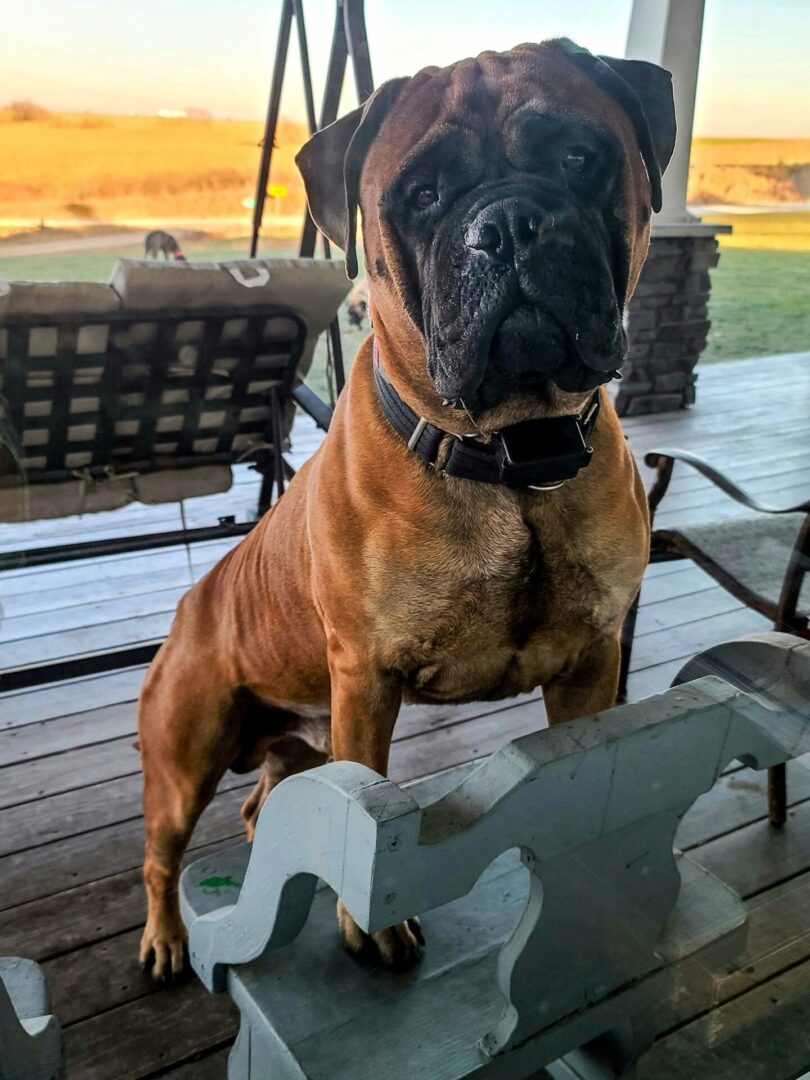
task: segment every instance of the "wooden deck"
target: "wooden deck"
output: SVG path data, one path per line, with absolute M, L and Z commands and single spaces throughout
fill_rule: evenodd
M 160 989 L 138 971 L 136 956 L 144 905 L 140 874 L 142 848 L 139 761 L 134 749 L 135 701 L 144 670 L 137 668 L 0 697 L 0 954 L 22 954 L 43 962 L 52 986 L 55 1010 L 63 1024 L 67 1080 L 126 1080 L 159 1076 L 190 1080 L 224 1077 L 227 1048 L 235 1032 L 235 1013 L 225 998 L 208 996 L 192 979 L 180 988 Z M 642 1078 L 789 1080 L 810 1066 L 810 772 L 802 760 L 791 764 L 789 825 L 776 834 L 765 823 L 764 777 L 742 768 L 731 772 L 689 812 L 677 842 L 742 894 L 751 912 L 750 945 L 739 969 L 718 977 L 713 1010 L 679 1001 L 675 1027 L 644 1059 Z M 0 669 L 150 639 L 166 632 L 179 596 L 230 544 L 220 543 L 0 574 Z M 706 455 L 754 492 L 777 504 L 795 501 L 810 488 L 810 354 L 714 365 L 701 371 L 697 406 L 690 411 L 627 421 L 624 428 L 638 457 L 653 446 L 684 446 Z M 630 684 L 633 699 L 665 689 L 686 658 L 715 643 L 768 625 L 687 562 L 652 566 L 645 579 Z M 507 740 L 543 725 L 542 704 L 536 694 L 513 703 L 405 709 L 397 727 L 391 773 L 399 781 L 487 754 Z M 0 528 L 0 550 L 180 527 L 177 509 L 132 507 L 109 515 Z M 193 855 L 240 840 L 239 805 L 253 782 L 249 776 L 228 776 L 194 835 Z M 698 476 L 682 471 L 676 475 L 660 514 L 659 524 L 737 512 Z M 187 525 L 209 524 L 220 514 L 248 515 L 258 494 L 256 476 L 244 468 L 231 492 L 187 505 Z M 295 428 L 294 462 L 311 454 L 320 436 L 303 420 Z

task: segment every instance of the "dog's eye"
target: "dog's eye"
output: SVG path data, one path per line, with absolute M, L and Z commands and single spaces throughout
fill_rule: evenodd
M 439 199 L 438 192 L 433 188 L 425 186 L 417 189 L 413 194 L 411 198 L 412 205 L 417 209 L 424 210 L 435 204 Z
M 576 174 L 581 174 L 585 169 L 590 156 L 586 150 L 577 146 L 566 151 L 562 157 L 561 166 L 565 172 Z

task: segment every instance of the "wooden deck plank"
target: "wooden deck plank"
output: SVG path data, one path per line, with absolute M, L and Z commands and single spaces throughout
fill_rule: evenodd
M 101 578 L 112 581 L 118 578 L 176 568 L 186 569 L 190 560 L 193 566 L 225 553 L 240 537 L 169 547 L 86 558 L 70 562 L 47 564 L 43 566 L 29 566 L 1 572 L 0 583 L 3 598 L 29 595 L 41 589 L 58 596 L 60 589 L 92 584 Z
M 227 1072 L 227 1064 L 230 1046 L 217 1050 L 201 1058 L 196 1056 L 189 1062 L 161 1075 L 161 1080 L 225 1080 Z
M 0 733 L 0 768 L 26 761 L 31 761 L 95 743 L 99 743 L 130 735 L 133 739 L 136 729 L 136 705 L 134 701 L 130 701 L 31 724 L 9 727 Z
M 631 671 L 628 680 L 628 699 L 634 701 L 660 692 L 669 687 L 685 663 L 686 658 L 681 657 L 672 659 L 660 664 L 644 667 Z
M 54 987 L 52 1007 L 64 1028 L 110 1009 L 159 992 L 163 989 L 149 974 L 141 972 L 134 959 L 138 956 L 142 927 L 97 942 L 82 949 L 63 954 L 45 963 L 44 968 L 50 985 Z M 88 979 L 88 971 L 93 971 L 93 979 Z
M 0 642 L 4 653 L 9 644 L 30 641 L 32 650 L 36 651 L 38 639 L 77 630 L 89 631 L 93 628 L 123 621 L 139 620 L 147 616 L 161 614 L 173 614 L 181 597 L 187 592 L 191 582 L 184 581 L 167 588 L 155 591 L 143 591 L 133 595 L 101 600 L 95 597 L 89 602 L 37 613 L 4 618 L 0 626 Z
M 640 604 L 637 617 L 635 641 L 640 642 L 645 636 L 660 631 L 689 626 L 698 620 L 702 621 L 717 616 L 729 614 L 742 608 L 741 602 L 721 588 L 702 589 L 697 605 L 694 593 L 673 597 L 657 602 Z
M 681 658 L 686 659 L 707 648 L 738 635 L 773 628 L 766 618 L 744 607 L 738 607 L 733 610 L 704 619 L 696 611 L 696 619 L 683 626 L 658 630 L 643 635 L 634 643 L 631 661 L 631 672 Z M 701 597 L 701 606 L 704 597 L 709 594 L 703 593 Z
M 171 993 L 154 994 L 100 1014 L 66 1029 L 63 1038 L 66 1080 L 137 1080 L 159 1069 L 190 1058 L 209 1047 L 218 1047 L 236 1034 L 237 1013 L 227 996 L 208 994 L 198 982 L 191 981 L 185 985 L 174 988 Z
M 142 776 L 140 772 L 98 784 L 80 788 L 4 810 L 0 819 L 0 856 L 23 853 L 38 847 L 48 847 L 46 855 L 58 867 L 62 849 L 54 846 L 56 842 L 140 818 L 142 813 Z M 240 790 L 242 800 L 254 782 L 255 774 L 237 774 L 228 772 L 220 783 L 218 791 Z M 96 839 L 103 844 L 108 834 L 100 834 Z M 234 832 L 240 823 L 234 818 Z
M 25 611 L 16 610 L 13 602 L 4 604 L 5 617 L 0 624 L 0 643 L 64 633 L 68 631 L 136 619 L 146 615 L 173 612 L 179 599 L 192 584 L 187 566 L 183 565 L 156 573 L 145 567 L 141 574 L 122 579 L 99 580 L 90 590 L 87 585 L 69 587 L 71 602 L 59 603 L 58 596 L 52 606 L 48 606 L 46 598 L 53 594 L 47 591 L 28 593 Z M 679 576 L 675 576 L 661 588 L 649 581 L 642 593 L 644 605 L 712 587 L 715 583 L 690 563 L 684 561 Z M 218 560 L 219 555 L 213 555 L 195 568 L 196 581 Z M 32 654 L 36 655 L 37 643 L 32 643 Z
M 754 822 L 693 849 L 690 853 L 693 858 L 733 888 L 745 899 L 799 875 L 810 868 L 810 802 L 805 801 L 789 811 L 788 822 L 782 830 L 775 830 L 765 821 Z
M 759 445 L 752 446 L 746 451 L 735 449 L 723 471 L 731 478 L 744 485 L 749 484 L 755 480 L 782 475 L 786 471 L 797 471 L 802 468 L 810 471 L 810 451 L 796 445 L 796 438 L 792 436 L 778 444 L 776 453 L 764 457 Z M 675 469 L 667 493 L 678 494 L 690 491 L 701 492 L 713 489 L 711 482 L 696 471 L 680 463 Z
M 706 521 L 708 514 L 705 506 L 676 508 L 669 506 L 665 497 L 655 519 L 655 527 L 685 526 Z M 800 504 L 807 499 L 808 483 L 806 479 L 785 486 L 777 485 L 770 491 L 768 501 L 778 508 L 786 508 Z M 717 500 L 711 504 L 710 518 L 714 521 L 723 521 L 746 516 L 752 512 L 731 499 Z
M 26 522 L 23 536 L 19 535 L 19 526 L 0 526 L 0 553 L 21 549 L 34 549 L 72 541 L 79 542 L 178 530 L 184 528 L 177 504 L 162 504 L 156 507 L 134 505 L 113 511 L 107 511 L 75 519 L 71 518 Z M 190 528 L 216 525 L 220 516 L 233 515 L 239 521 L 250 520 L 255 510 L 255 500 L 242 490 L 227 492 L 230 498 L 220 495 L 191 499 L 184 503 L 186 526 Z
M 83 949 L 90 944 L 142 925 L 146 915 L 146 904 L 141 869 L 134 868 L 50 894 L 41 898 L 0 910 L 0 936 L 5 953 L 29 957 L 42 962 L 66 952 Z M 244 832 L 235 832 L 209 844 L 197 843 L 197 837 L 193 837 L 185 858 L 185 863 L 243 841 Z
M 102 743 L 93 744 L 74 750 L 10 766 L 2 770 L 2 785 L 0 789 L 0 808 L 12 806 L 112 779 L 138 771 L 140 767 L 138 752 L 132 746 L 132 736 L 127 736 Z
M 697 593 L 718 587 L 712 578 L 700 568 L 686 559 L 657 565 L 672 567 L 669 574 L 653 576 L 650 572 L 654 567 L 649 567 L 643 582 L 641 592 L 641 606 L 647 608 L 664 601 L 683 596 L 693 596 Z
M 711 790 L 698 798 L 683 819 L 676 834 L 676 846 L 700 859 L 700 855 L 691 850 L 750 824 L 766 821 L 767 813 L 767 776 L 765 772 L 744 768 L 722 775 Z M 788 763 L 788 789 L 791 812 L 810 798 L 810 757 L 802 757 Z
M 88 705 L 99 707 L 136 700 L 146 669 L 144 665 L 117 671 L 0 695 L 0 731 L 15 727 L 38 723 L 87 711 Z
M 745 903 L 749 919 L 748 944 L 731 971 L 719 973 L 717 983 L 718 1000 L 727 1001 L 751 989 L 784 970 L 810 959 L 810 925 L 807 914 L 810 907 L 810 871 L 754 896 Z
M 665 610 L 648 616 L 644 607 L 640 612 L 641 628 L 634 649 L 633 670 L 659 663 L 668 657 L 686 656 L 737 633 L 763 629 L 770 625 L 767 620 L 753 612 L 745 612 L 738 601 L 729 602 L 719 588 L 714 591 L 703 591 L 699 607 L 687 602 L 673 607 L 685 613 L 683 622 L 677 620 L 671 629 L 672 650 L 658 634 L 669 634 Z M 25 664 L 63 659 L 99 649 L 128 646 L 164 637 L 170 628 L 176 605 L 172 605 L 170 609 L 66 631 L 42 634 L 38 636 L 4 643 L 0 663 L 0 672 Z M 718 613 L 702 620 L 701 609 L 705 606 Z M 657 618 L 665 630 L 653 631 L 649 621 Z M 5 710 L 0 700 L 0 725 Z M 702 633 L 697 632 L 698 622 L 704 626 Z M 686 618 L 690 611 L 694 618 Z
M 0 858 L 0 880 L 2 884 L 0 908 L 12 907 L 140 866 L 143 860 L 144 832 L 142 819 L 138 817 L 75 835 L 59 841 Z M 223 792 L 215 797 L 202 816 L 195 831 L 195 838 L 200 844 L 240 836 L 239 809 L 249 790 L 249 786 Z
M 0 672 L 29 664 L 80 656 L 88 652 L 131 645 L 165 637 L 171 624 L 174 611 L 173 607 L 171 611 L 159 612 L 136 619 L 117 620 L 106 624 L 57 633 L 44 633 L 37 637 L 4 643 L 0 659 Z
M 49 588 L 47 592 L 31 587 L 34 579 L 28 580 L 28 586 L 12 596 L 3 591 L 4 622 L 2 630 L 7 631 L 9 622 L 45 612 L 52 614 L 86 605 L 91 597 L 93 605 L 105 601 L 116 600 L 157 593 L 170 588 L 188 587 L 210 569 L 233 544 L 218 544 L 216 551 L 207 553 L 207 558 L 197 560 L 194 565 L 194 577 L 189 573 L 185 550 L 168 549 L 175 556 L 176 564 L 157 569 L 142 560 L 135 563 L 132 574 L 124 576 L 109 576 L 103 564 L 96 566 L 86 581 Z
M 134 757 L 128 764 L 132 771 L 120 777 L 73 789 L 5 809 L 0 820 L 0 855 L 22 851 L 139 816 L 142 780 Z M 724 778 L 712 792 L 702 797 L 687 817 L 678 834 L 678 845 L 686 849 L 740 825 L 762 818 L 765 813 L 765 776 L 752 770 L 742 770 L 733 776 Z M 395 744 L 411 738 L 423 738 L 440 727 L 465 724 L 482 716 L 489 717 L 505 742 L 514 730 L 516 717 L 540 728 L 544 722 L 539 700 L 492 711 L 480 703 L 453 707 L 405 710 L 404 723 Z M 810 771 L 807 760 L 801 759 L 790 764 L 790 794 L 792 803 L 810 797 Z M 252 780 L 227 772 L 220 786 L 220 790 L 248 786 Z M 116 719 L 124 710 L 97 710 L 102 717 L 107 713 Z M 90 721 L 94 726 L 104 724 L 103 719 Z
M 797 500 L 792 497 L 792 491 L 807 489 L 810 470 L 806 465 L 796 469 L 786 470 L 753 480 L 746 479 L 744 483 L 745 489 L 748 493 L 776 506 L 788 506 Z M 723 497 L 713 485 L 705 488 L 682 491 L 668 491 L 661 504 L 658 514 L 674 515 L 686 512 L 694 513 L 709 507 L 713 513 L 718 503 L 718 499 Z
M 726 1080 L 792 1080 L 807 1069 L 810 1059 L 806 1034 L 810 1026 L 810 961 L 775 976 L 743 996 L 719 1007 L 658 1042 L 639 1063 L 638 1080 Z

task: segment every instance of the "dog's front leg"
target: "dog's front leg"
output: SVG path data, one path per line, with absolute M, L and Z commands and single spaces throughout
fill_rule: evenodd
M 390 674 L 377 670 L 373 662 L 339 645 L 330 643 L 329 652 L 332 711 L 332 743 L 334 760 L 357 761 L 386 776 L 391 738 L 401 702 L 401 691 L 398 681 Z M 354 954 L 376 955 L 385 965 L 399 969 L 408 967 L 419 959 L 419 946 L 424 943 L 418 921 L 414 919 L 371 935 L 366 934 L 356 923 L 339 898 L 337 909 L 339 927 L 344 946 Z
M 612 708 L 615 704 L 618 687 L 620 660 L 620 646 L 618 636 L 600 635 L 582 654 L 573 669 L 543 685 L 543 697 L 549 722 L 552 725 Z

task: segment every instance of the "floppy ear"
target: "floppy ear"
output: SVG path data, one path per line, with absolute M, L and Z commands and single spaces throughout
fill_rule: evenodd
M 667 70 L 655 64 L 644 61 L 620 59 L 604 56 L 596 56 L 583 50 L 569 53 L 570 58 L 589 74 L 597 84 L 619 103 L 632 121 L 639 147 L 650 181 L 653 211 L 660 212 L 662 203 L 661 178 L 671 158 L 676 138 L 676 124 L 671 75 Z
M 671 73 L 657 64 L 638 60 L 617 59 L 603 56 L 601 60 L 610 67 L 632 88 L 639 100 L 648 124 L 654 150 L 661 175 L 665 172 L 673 153 L 676 137 L 676 122 Z
M 345 250 L 347 275 L 351 278 L 357 277 L 356 230 L 360 178 L 367 153 L 404 84 L 410 80 L 401 78 L 388 81 L 378 88 L 363 105 L 313 135 L 298 153 L 295 160 L 304 181 L 310 213 L 318 228 L 337 246 Z

